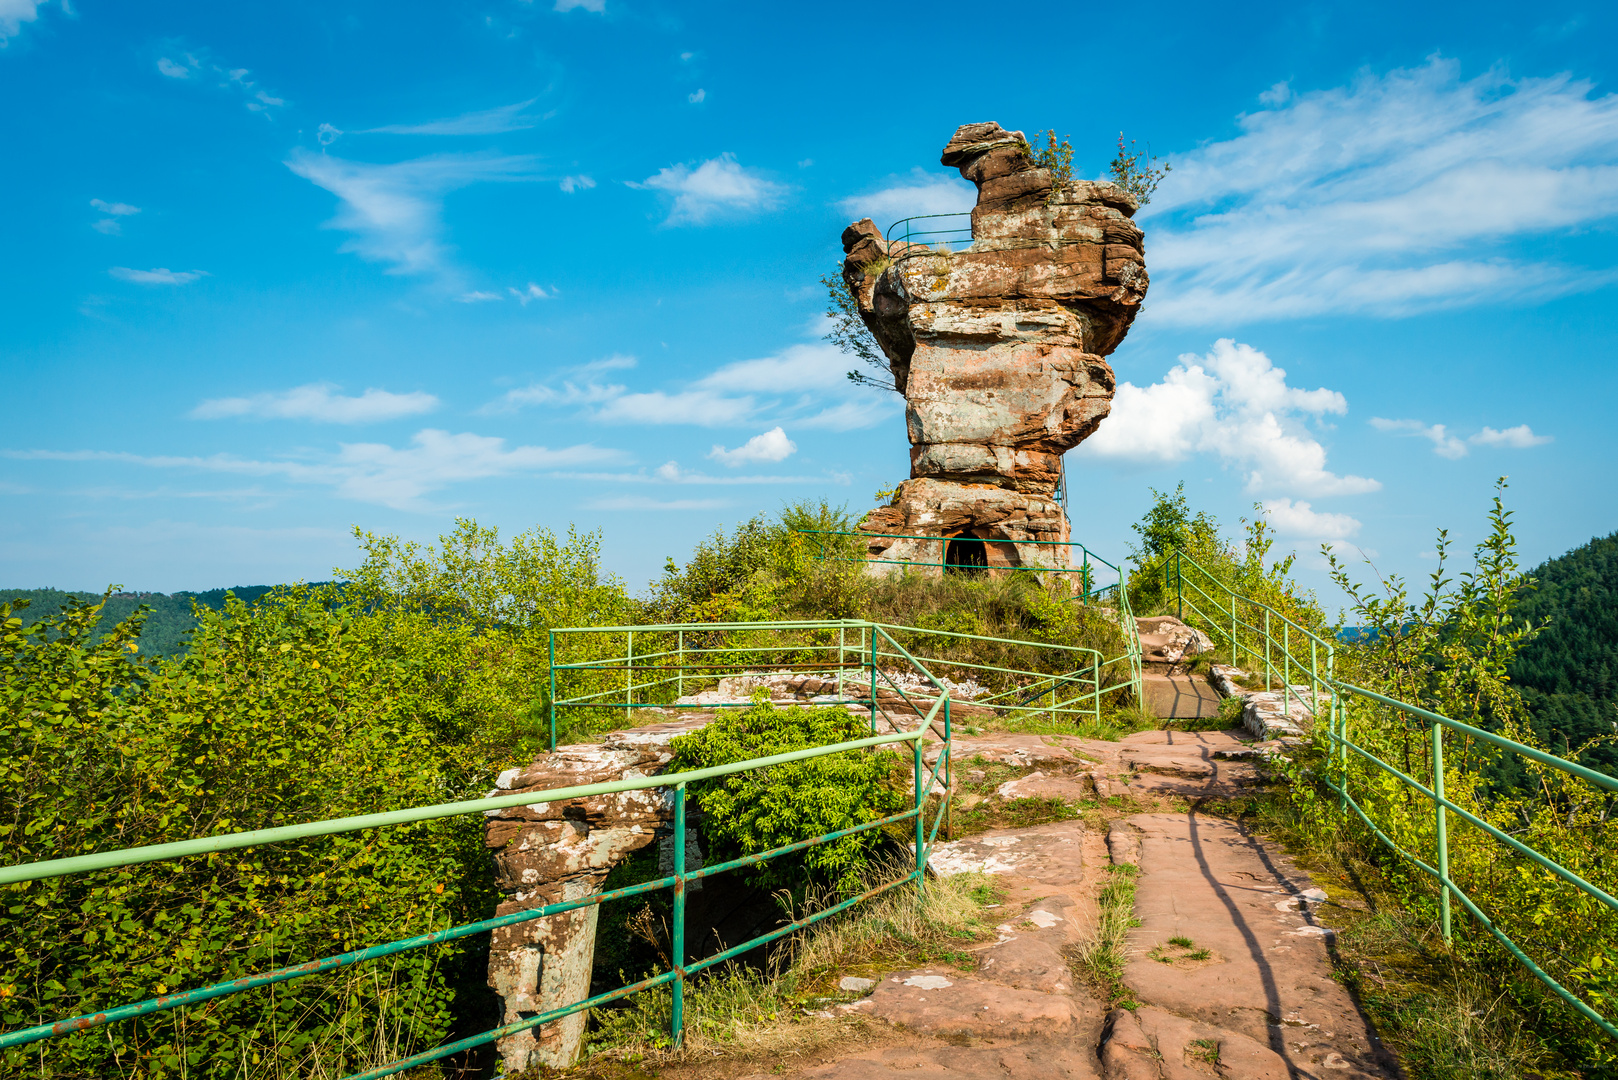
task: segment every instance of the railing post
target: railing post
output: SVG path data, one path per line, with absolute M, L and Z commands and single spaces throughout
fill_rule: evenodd
M 686 832 L 686 784 L 676 784 L 674 806 L 673 871 L 673 909 L 671 919 L 671 961 L 675 977 L 672 983 L 671 1040 L 675 1048 L 681 1045 L 683 1033 L 683 1005 L 685 946 L 686 884 L 685 878 Z
M 1239 668 L 1237 631 L 1238 627 L 1237 604 L 1237 594 L 1231 590 L 1231 665 Z
M 944 702 L 945 739 L 943 748 L 944 760 L 943 770 L 945 779 L 945 789 L 944 826 L 946 839 L 954 840 L 952 815 L 953 799 L 952 729 L 950 711 L 950 698 L 947 691 Z
M 1282 674 L 1283 694 L 1283 708 L 1289 722 L 1291 718 L 1290 705 L 1290 622 L 1283 618 L 1283 645 L 1282 650 L 1283 670 Z
M 1088 603 L 1090 598 L 1090 575 L 1088 555 L 1087 549 L 1083 549 L 1084 551 L 1081 576 L 1083 603 Z
M 877 700 L 876 677 L 876 629 L 867 625 L 866 632 L 869 638 L 869 695 L 870 717 L 870 730 L 873 736 L 876 732 Z
M 550 748 L 553 752 L 556 747 L 556 679 L 555 656 L 555 630 L 551 630 L 548 635 L 549 677 L 550 688 L 549 705 Z
M 677 631 L 677 698 L 684 697 L 683 683 L 684 675 L 684 662 L 683 629 Z
M 1177 618 L 1183 621 L 1183 570 L 1180 551 L 1176 548 L 1175 555 L 1175 582 L 1177 602 Z
M 1270 613 L 1269 609 L 1265 607 L 1264 614 L 1263 636 L 1265 687 L 1267 692 L 1270 688 L 1270 681 L 1273 676 L 1273 664 L 1271 660 L 1272 647 L 1271 640 Z
M 836 678 L 837 682 L 836 694 L 840 701 L 844 695 L 844 669 L 846 646 L 846 626 L 839 625 L 837 669 Z
M 922 790 L 923 772 L 922 737 L 917 737 L 913 742 L 914 784 L 915 792 L 915 840 L 916 878 L 919 894 L 924 888 L 925 844 L 924 827 L 924 814 L 925 798 Z
M 1435 803 L 1435 843 L 1440 883 L 1440 907 L 1442 936 L 1446 945 L 1451 944 L 1451 911 L 1446 810 L 1441 801 Z M 1439 801 L 1445 798 L 1442 725 L 1434 721 L 1431 725 L 1433 776 L 1432 788 Z
M 634 644 L 634 630 L 629 630 L 627 635 L 626 684 L 626 720 L 630 715 L 632 706 L 634 702 L 633 696 L 634 686 L 633 676 Z

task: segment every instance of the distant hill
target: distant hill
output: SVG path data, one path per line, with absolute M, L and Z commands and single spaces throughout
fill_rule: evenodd
M 134 592 L 115 593 L 109 598 L 97 627 L 99 636 L 146 604 L 151 608 L 139 640 L 142 654 L 178 656 L 188 648 L 187 636 L 196 626 L 191 605 L 193 601 L 216 610 L 223 607 L 225 594 L 231 593 L 251 604 L 278 585 L 254 585 L 213 589 L 196 593 L 182 591 L 171 594 Z M 56 613 L 72 598 L 95 602 L 101 600 L 101 594 L 81 591 L 47 589 L 0 589 L 0 603 L 26 598 L 31 604 L 18 615 L 26 626 Z
M 1529 702 L 1536 733 L 1558 752 L 1566 752 L 1594 736 L 1614 733 L 1618 718 L 1618 532 L 1548 561 L 1532 572 L 1539 586 L 1519 607 L 1518 615 L 1537 621 L 1549 618 L 1551 623 L 1518 657 L 1510 673 Z M 1581 760 L 1592 766 L 1618 776 L 1618 745 L 1601 746 Z

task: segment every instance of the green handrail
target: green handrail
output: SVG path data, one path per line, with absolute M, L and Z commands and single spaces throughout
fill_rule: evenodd
M 1338 797 L 1339 811 L 1355 815 L 1380 842 L 1435 881 L 1439 892 L 1441 934 L 1446 943 L 1453 939 L 1452 898 L 1541 983 L 1611 1038 L 1618 1038 L 1618 1025 L 1591 1007 L 1528 956 L 1450 875 L 1447 818 L 1451 814 L 1618 914 L 1618 898 L 1448 798 L 1444 789 L 1444 749 L 1441 731 L 1448 730 L 1560 771 L 1610 792 L 1618 793 L 1618 778 L 1496 734 L 1334 677 L 1335 644 L 1296 622 L 1270 605 L 1235 592 L 1184 552 L 1174 549 L 1165 563 L 1165 584 L 1174 597 L 1182 620 L 1189 610 L 1192 619 L 1230 642 L 1233 662 L 1239 649 L 1263 657 L 1267 681 L 1278 658 L 1282 667 L 1283 698 L 1290 714 L 1290 672 L 1294 667 L 1308 676 L 1315 695 L 1310 715 L 1328 722 L 1324 738 L 1330 770 L 1323 783 Z M 1350 790 L 1348 763 L 1351 756 L 1390 776 L 1432 805 L 1434 849 L 1431 862 L 1405 849 L 1372 819 Z M 1347 697 L 1393 709 L 1429 726 L 1432 777 L 1424 784 L 1355 742 L 1348 733 Z M 1239 603 L 1263 614 L 1262 622 L 1248 622 L 1237 612 Z M 1320 688 L 1328 690 L 1327 710 L 1321 717 Z M 1196 603 L 1196 596 L 1219 613 L 1217 618 Z M 1206 589 L 1187 569 L 1199 572 L 1213 590 Z M 1307 659 L 1301 651 L 1303 641 L 1310 645 Z
M 679 773 L 611 781 L 368 814 L 0 867 L 0 884 L 12 884 L 223 851 L 535 804 L 655 788 L 673 788 L 674 836 L 682 839 L 688 783 L 819 757 L 908 742 L 912 748 L 914 788 L 912 806 L 900 813 L 721 864 L 688 871 L 684 864 L 684 842 L 674 843 L 673 873 L 650 882 L 305 962 L 250 976 L 0 1034 L 0 1050 L 202 1002 L 601 903 L 666 888 L 674 890 L 674 912 L 671 931 L 674 961 L 672 971 L 439 1047 L 348 1079 L 365 1080 L 391 1075 L 659 985 L 672 984 L 671 1038 L 678 1044 L 683 1033 L 683 988 L 690 975 L 841 912 L 867 898 L 911 882 L 922 888 L 929 851 L 950 806 L 945 798 L 928 830 L 924 812 L 928 793 L 941 774 L 949 790 L 952 741 L 948 689 L 880 625 L 841 620 L 833 622 L 678 624 L 620 629 L 676 631 L 684 654 L 685 632 L 712 633 L 717 628 L 753 631 L 839 629 L 840 641 L 851 625 L 867 630 L 873 657 L 878 634 L 892 647 L 887 655 L 908 660 L 937 695 L 913 729 Z M 904 875 L 807 917 L 689 964 L 683 952 L 686 883 L 856 834 L 914 819 L 915 867 Z M 940 757 L 922 786 L 922 743 L 943 719 Z M 560 628 L 562 633 L 601 633 L 604 628 Z M 631 648 L 623 658 L 632 673 L 637 657 Z M 556 686 L 553 633 L 551 686 Z

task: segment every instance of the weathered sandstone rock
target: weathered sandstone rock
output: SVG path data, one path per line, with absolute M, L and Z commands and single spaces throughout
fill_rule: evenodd
M 1107 414 L 1115 387 L 1114 372 L 1104 359 L 1124 337 L 1147 291 L 1142 232 L 1131 220 L 1136 199 L 1108 182 L 1072 181 L 1054 190 L 1050 171 L 1035 166 L 1023 136 L 990 122 L 958 128 L 940 158 L 978 186 L 970 246 L 954 251 L 886 239 L 871 218 L 851 224 L 844 232 L 844 279 L 906 398 L 912 475 L 892 504 L 875 512 L 862 527 L 869 533 L 973 537 L 1000 542 L 986 547 L 988 567 L 1067 565 L 1065 549 L 1028 543 L 1069 540 L 1068 518 L 1054 498 L 1061 475 L 1061 455 L 1094 432 Z M 872 558 L 936 564 L 944 559 L 939 545 L 873 537 L 868 551 Z

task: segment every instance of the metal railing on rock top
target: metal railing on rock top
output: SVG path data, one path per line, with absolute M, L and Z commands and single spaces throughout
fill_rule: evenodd
M 1451 900 L 1458 902 L 1510 955 L 1556 995 L 1610 1037 L 1618 1039 L 1618 1024 L 1592 1007 L 1530 957 L 1451 876 L 1450 814 L 1484 837 L 1502 847 L 1495 873 L 1519 873 L 1536 866 L 1618 916 L 1618 897 L 1445 796 L 1445 735 L 1474 740 L 1584 781 L 1603 790 L 1618 793 L 1618 779 L 1539 749 L 1335 678 L 1335 644 L 1270 606 L 1234 591 L 1188 555 L 1176 549 L 1165 563 L 1165 581 L 1181 618 L 1230 648 L 1233 665 L 1257 668 L 1267 690 L 1278 679 L 1289 716 L 1293 700 L 1300 703 L 1313 721 L 1311 736 L 1326 751 L 1326 785 L 1337 796 L 1340 814 L 1352 813 L 1381 843 L 1434 881 L 1438 893 L 1440 928 L 1445 943 L 1453 939 Z M 1386 775 L 1432 807 L 1431 853 L 1425 858 L 1393 839 L 1387 822 L 1377 823 L 1362 805 L 1371 776 Z M 1375 716 L 1377 710 L 1393 710 L 1409 726 L 1424 728 L 1427 773 L 1424 783 L 1355 741 L 1351 729 Z

